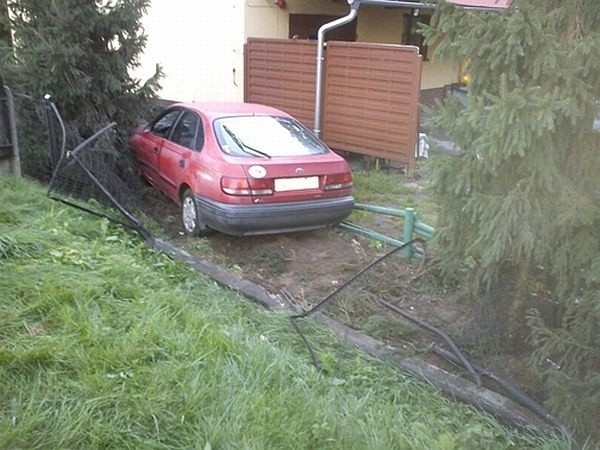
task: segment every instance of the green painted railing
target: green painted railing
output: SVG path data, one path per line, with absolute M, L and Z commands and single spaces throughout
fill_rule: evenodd
M 403 241 L 394 238 L 351 222 L 345 221 L 339 224 L 343 228 L 348 230 L 394 246 L 400 246 L 407 242 L 411 241 L 417 235 L 425 239 L 429 239 L 436 233 L 434 228 L 420 221 L 417 213 L 414 208 L 397 209 L 386 207 L 356 203 L 354 209 L 391 216 L 404 218 L 403 234 Z M 403 249 L 405 258 L 409 260 L 414 256 L 418 257 L 422 256 L 419 251 L 411 246 Z

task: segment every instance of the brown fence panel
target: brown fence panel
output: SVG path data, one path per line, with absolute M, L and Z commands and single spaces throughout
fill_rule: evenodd
M 323 138 L 330 147 L 387 159 L 400 162 L 409 166 L 413 164 L 416 138 L 418 131 L 418 119 L 421 70 L 421 58 L 417 47 L 383 44 L 329 42 L 327 47 Z
M 364 154 L 400 162 L 409 166 L 414 162 L 414 148 L 418 131 L 418 120 L 421 67 L 421 59 L 417 47 L 396 45 L 340 42 L 329 41 L 327 45 L 324 83 L 323 140 L 334 149 Z M 316 68 L 316 41 L 250 38 L 245 47 L 245 101 L 265 104 L 285 110 L 300 120 L 311 130 L 314 126 L 314 111 Z
M 260 103 L 279 108 L 291 114 L 302 122 L 307 128 L 312 129 L 313 125 L 316 70 L 316 41 L 305 41 L 250 38 L 245 47 L 245 81 L 244 98 L 246 102 Z

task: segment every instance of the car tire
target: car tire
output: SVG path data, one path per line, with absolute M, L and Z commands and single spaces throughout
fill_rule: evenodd
M 210 230 L 203 220 L 201 212 L 198 206 L 194 195 L 191 190 L 186 189 L 182 195 L 181 204 L 181 215 L 183 228 L 186 235 L 193 236 L 203 236 L 209 233 Z

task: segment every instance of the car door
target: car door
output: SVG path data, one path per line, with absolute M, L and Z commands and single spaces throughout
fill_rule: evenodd
M 136 156 L 146 176 L 157 186 L 162 189 L 164 184 L 160 175 L 159 162 L 159 156 L 166 139 L 169 135 L 177 119 L 181 115 L 182 110 L 178 108 L 167 110 L 160 115 L 145 128 L 141 133 L 139 139 L 136 139 Z
M 182 114 L 178 119 L 174 126 L 172 131 L 164 143 L 160 152 L 158 164 L 160 169 L 160 174 L 165 186 L 165 191 L 173 200 L 178 200 L 179 190 L 180 186 L 187 180 L 191 179 L 193 174 L 187 173 L 192 169 L 191 160 L 194 152 L 200 150 L 203 142 L 202 124 L 198 114 L 189 110 L 184 110 Z

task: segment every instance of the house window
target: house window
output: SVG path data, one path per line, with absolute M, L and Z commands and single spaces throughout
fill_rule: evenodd
M 338 18 L 338 16 L 314 14 L 290 14 L 289 19 L 289 38 L 293 39 L 312 40 L 316 40 L 318 36 L 318 31 L 321 26 Z M 350 23 L 330 31 L 325 36 L 326 40 L 347 41 L 356 41 L 356 20 Z
M 431 16 L 429 15 L 420 15 L 418 9 L 414 9 L 410 14 L 404 14 L 404 23 L 402 44 L 407 45 L 414 45 L 419 47 L 420 53 L 423 57 L 423 60 L 428 60 L 427 52 L 428 50 L 427 46 L 423 44 L 424 38 L 419 32 L 419 23 L 423 23 L 429 25 Z

